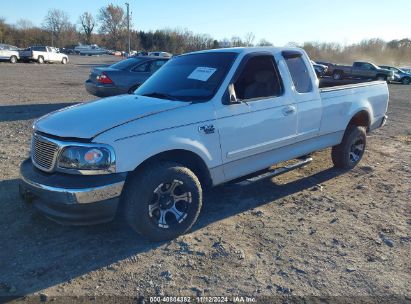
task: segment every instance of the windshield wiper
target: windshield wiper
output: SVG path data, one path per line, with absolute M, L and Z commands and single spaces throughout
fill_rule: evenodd
M 175 100 L 173 101 L 179 100 L 178 98 L 172 95 L 171 95 L 164 93 L 157 92 L 154 92 L 150 93 L 142 94 L 142 96 L 151 97 L 162 99 Z

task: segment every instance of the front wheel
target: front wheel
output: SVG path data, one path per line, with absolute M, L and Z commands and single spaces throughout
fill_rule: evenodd
M 170 162 L 162 162 L 147 167 L 140 172 L 136 173 L 127 181 L 124 198 L 124 209 L 126 220 L 132 229 L 144 237 L 154 241 L 160 241 L 169 240 L 174 238 L 189 231 L 196 221 L 200 212 L 202 204 L 202 189 L 199 180 L 191 170 L 179 164 Z
M 66 64 L 67 62 L 67 58 L 64 57 L 64 59 L 63 57 L 61 62 L 62 64 Z
M 406 77 L 402 79 L 402 84 L 405 85 L 409 85 L 411 82 L 411 78 Z
M 15 56 L 11 56 L 10 59 L 10 63 L 15 64 L 17 61 L 17 57 Z
M 361 160 L 365 151 L 366 145 L 366 132 L 364 127 L 357 126 L 353 125 L 349 125 L 344 135 L 342 142 L 338 145 L 332 148 L 332 160 L 335 166 L 336 167 L 344 169 L 351 169 L 355 167 Z

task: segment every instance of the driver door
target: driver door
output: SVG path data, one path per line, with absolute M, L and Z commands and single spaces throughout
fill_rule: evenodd
M 277 159 L 278 155 L 274 151 L 293 142 L 297 134 L 297 108 L 293 102 L 293 98 L 285 92 L 275 59 L 271 53 L 256 53 L 245 57 L 239 67 L 236 75 L 232 81 L 237 100 L 237 102 L 227 104 L 216 110 L 217 122 L 220 135 L 220 143 L 225 176 L 227 180 L 233 179 L 271 166 Z

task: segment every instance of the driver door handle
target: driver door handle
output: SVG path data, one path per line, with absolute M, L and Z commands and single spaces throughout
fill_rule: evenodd
M 284 108 L 283 107 L 282 111 L 285 117 L 286 116 L 290 115 L 296 112 L 296 107 L 294 106 L 288 106 Z

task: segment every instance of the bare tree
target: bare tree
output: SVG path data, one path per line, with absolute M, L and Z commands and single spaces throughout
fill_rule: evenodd
M 263 38 L 263 39 L 260 40 L 258 44 L 258 46 L 262 46 L 260 47 L 267 46 L 273 46 L 273 44 L 269 41 Z
M 84 12 L 79 18 L 79 22 L 81 25 L 86 38 L 86 42 L 87 44 L 91 44 L 91 39 L 94 28 L 96 24 L 96 23 L 92 15 L 88 12 Z
M 254 33 L 250 32 L 249 32 L 245 34 L 244 38 L 244 42 L 245 46 L 246 46 L 250 47 L 254 45 L 255 35 Z
M 64 31 L 72 26 L 69 20 L 68 16 L 64 11 L 56 9 L 50 9 L 47 14 L 44 20 L 44 28 L 51 33 L 52 46 L 54 46 L 54 37 L 58 44 L 61 44 L 61 35 Z
M 127 25 L 127 19 L 123 9 L 119 6 L 115 6 L 111 4 L 106 7 L 101 8 L 99 12 L 98 18 L 101 23 L 100 29 L 100 33 L 107 35 L 109 47 L 116 49 L 123 49 L 125 45 L 121 38 L 124 36 Z
M 4 18 L 0 17 L 0 43 L 4 42 L 6 34 L 6 30 L 8 26 L 7 25 Z
M 231 39 L 231 47 L 243 47 L 244 45 L 244 43 L 241 38 L 237 36 L 233 36 Z

